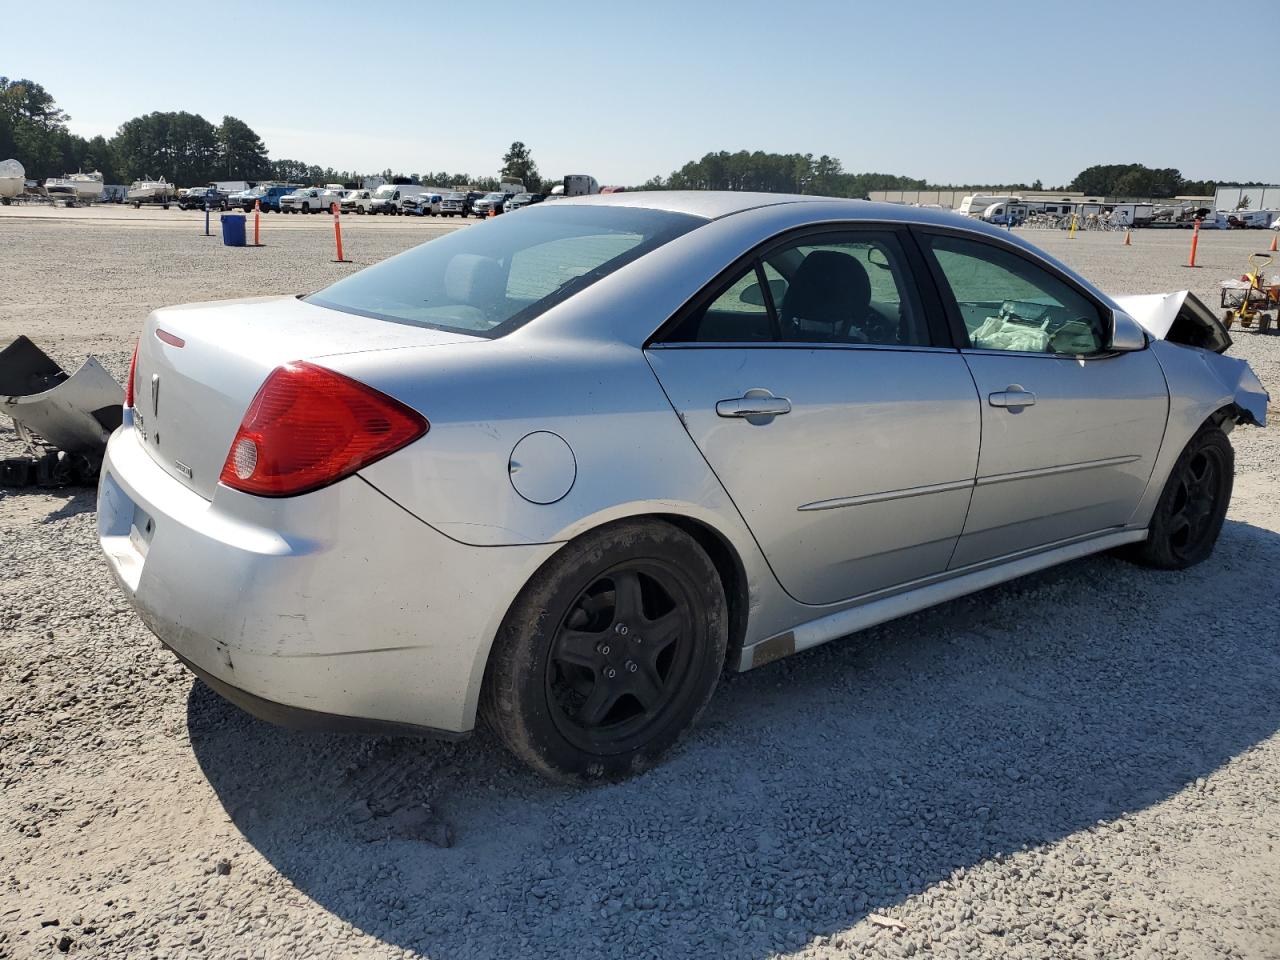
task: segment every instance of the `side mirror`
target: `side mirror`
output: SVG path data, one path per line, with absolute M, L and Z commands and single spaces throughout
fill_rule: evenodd
M 1131 352 L 1145 349 L 1147 345 L 1147 336 L 1142 327 L 1131 317 L 1127 314 L 1119 311 L 1113 311 L 1111 336 L 1107 347 L 1110 352 Z

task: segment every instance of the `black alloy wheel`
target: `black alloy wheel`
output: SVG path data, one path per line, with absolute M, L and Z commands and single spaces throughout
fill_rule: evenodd
M 579 593 L 553 638 L 546 669 L 547 699 L 554 709 L 553 718 L 564 737 L 586 751 L 611 753 L 629 750 L 645 741 L 649 728 L 689 692 L 687 680 L 692 652 L 691 598 L 694 587 L 680 571 L 652 561 L 630 561 L 598 577 Z
M 1219 427 L 1210 424 L 1201 428 L 1183 450 L 1170 473 L 1149 525 L 1148 539 L 1129 552 L 1132 558 L 1147 565 L 1165 569 L 1183 569 L 1202 562 L 1210 555 L 1221 531 L 1230 502 L 1234 480 L 1234 452 L 1226 435 Z
M 719 572 L 699 543 L 685 531 L 659 520 L 632 520 L 597 528 L 564 546 L 536 572 L 512 604 L 494 641 L 481 699 L 481 711 L 489 725 L 515 755 L 547 777 L 576 782 L 631 776 L 655 762 L 696 720 L 712 695 L 725 659 L 728 636 L 727 606 Z
M 1176 485 L 1167 523 L 1167 534 L 1172 552 L 1179 560 L 1184 561 L 1199 554 L 1217 535 L 1222 519 L 1215 517 L 1222 495 L 1224 476 L 1227 466 L 1220 450 L 1212 446 L 1205 446 L 1182 463 L 1172 479 Z

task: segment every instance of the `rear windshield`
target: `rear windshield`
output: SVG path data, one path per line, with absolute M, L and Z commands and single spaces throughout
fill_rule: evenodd
M 617 269 L 706 221 L 689 215 L 634 208 L 560 204 L 542 206 L 518 217 L 501 217 L 449 233 L 350 276 L 306 298 L 317 305 L 385 320 L 490 337 L 506 334 Z

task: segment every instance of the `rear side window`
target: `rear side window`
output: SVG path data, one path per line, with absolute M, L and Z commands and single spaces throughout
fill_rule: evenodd
M 321 306 L 392 321 L 492 337 L 510 332 L 596 281 L 706 221 L 700 217 L 642 208 L 556 204 L 449 233 L 348 277 L 306 298 Z
M 1107 325 L 1097 305 L 1051 272 L 1009 251 L 988 243 L 943 235 L 926 235 L 925 239 L 950 290 L 972 346 L 977 349 L 1069 355 L 1088 355 L 1104 351 L 1107 340 Z

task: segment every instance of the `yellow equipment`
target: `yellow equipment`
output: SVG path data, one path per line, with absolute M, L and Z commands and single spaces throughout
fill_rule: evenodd
M 1222 322 L 1229 329 L 1238 318 L 1242 327 L 1251 327 L 1256 316 L 1259 332 L 1268 332 L 1280 311 L 1280 280 L 1273 278 L 1268 283 L 1263 276 L 1264 269 L 1270 265 L 1274 258 L 1269 252 L 1248 255 L 1249 270 L 1237 280 L 1227 280 L 1221 282 L 1221 305 L 1224 309 Z

